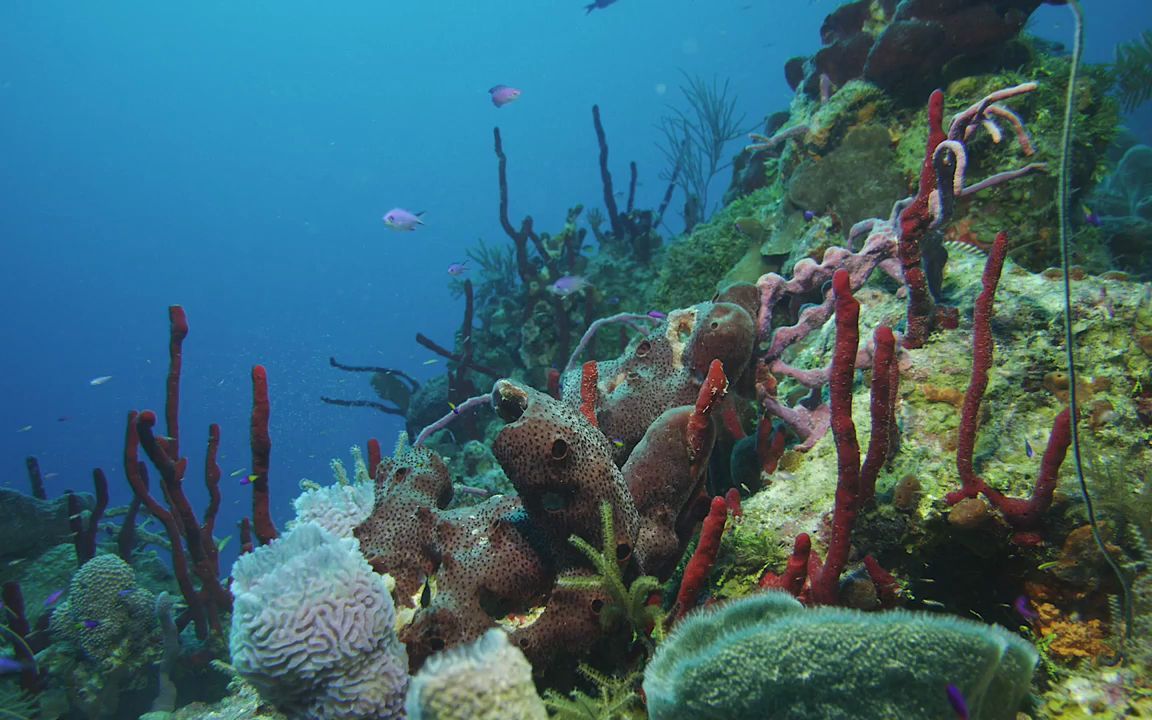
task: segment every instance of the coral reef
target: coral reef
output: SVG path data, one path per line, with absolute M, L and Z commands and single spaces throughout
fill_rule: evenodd
M 300 523 L 278 541 L 241 557 L 233 568 L 234 611 L 230 637 L 232 662 L 238 673 L 259 689 L 261 695 L 291 718 L 335 720 L 370 717 L 402 718 L 403 697 L 408 685 L 406 652 L 394 633 L 395 619 L 389 585 L 360 555 L 357 540 L 339 538 L 313 522 Z
M 406 703 L 407 717 L 411 720 L 545 720 L 548 715 L 533 683 L 531 667 L 521 652 L 510 644 L 505 631 L 492 628 L 474 642 L 456 647 L 433 656 L 413 679 L 409 687 Z
M 967 701 L 969 717 L 984 720 L 1012 720 L 1028 690 L 1038 655 L 1029 643 L 1002 629 L 962 619 L 896 611 L 871 614 L 835 608 L 806 609 L 785 593 L 767 592 L 689 616 L 662 644 L 646 671 L 643 685 L 650 719 L 659 720 L 698 718 L 728 719 L 950 717 L 947 687 L 952 684 Z

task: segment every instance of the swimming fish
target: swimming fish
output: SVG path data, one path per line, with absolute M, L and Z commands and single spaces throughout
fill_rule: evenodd
M 667 314 L 660 311 L 652 310 L 647 313 L 648 317 L 655 319 L 662 320 L 667 318 Z
M 18 429 L 16 432 L 21 433 L 27 432 L 31 430 L 32 430 L 33 426 L 31 425 L 25 425 Z
M 59 589 L 52 592 L 44 601 L 44 607 L 50 607 L 54 605 L 61 597 L 65 591 L 64 589 Z
M 242 467 L 231 472 L 229 477 L 237 477 L 246 472 L 247 468 Z
M 427 360 L 422 363 L 424 365 L 432 365 L 436 364 L 440 361 L 439 360 L 435 358 L 434 358 Z
M 957 718 L 961 720 L 969 720 L 969 713 L 966 701 L 960 690 L 953 684 L 949 683 L 946 688 L 947 697 L 948 701 L 955 713 Z
M 453 263 L 448 266 L 447 270 L 448 274 L 454 277 L 457 277 L 466 273 L 469 269 L 466 261 L 462 263 Z
M 398 231 L 414 231 L 418 225 L 424 224 L 421 218 L 423 211 L 413 213 L 401 208 L 394 208 L 384 215 L 382 219 L 386 226 Z
M 492 102 L 497 108 L 501 107 L 518 99 L 521 94 L 521 90 L 506 85 L 498 84 L 487 90 L 490 94 Z
M 0 675 L 23 672 L 25 668 L 23 663 L 13 658 L 4 656 L 0 656 Z
M 805 221 L 809 222 L 813 220 L 816 216 L 816 212 L 809 210 L 805 210 L 803 213 L 803 217 Z
M 92 619 L 84 619 L 80 624 L 83 628 L 88 629 L 94 629 L 100 626 L 100 621 Z
M 1034 456 L 1034 450 L 1026 438 L 1024 442 L 1026 455 L 1029 459 Z
M 458 415 L 460 414 L 460 412 L 457 405 L 451 402 L 448 402 L 448 406 L 453 414 Z
M 99 376 L 92 379 L 88 383 L 92 386 L 98 386 L 104 384 L 112 379 L 113 376 L 109 375 L 104 376 Z
M 1030 599 L 1025 595 L 1020 595 L 1014 602 L 1013 607 L 1017 614 L 1027 622 L 1031 622 L 1039 618 L 1039 614 L 1032 606 Z
M 578 276 L 564 276 L 559 278 L 546 288 L 552 294 L 562 297 L 566 297 L 582 290 L 589 285 L 585 278 Z
M 253 482 L 258 479 L 258 475 L 254 474 L 250 474 L 245 477 L 241 478 L 240 483 L 242 485 L 247 485 Z
M 615 3 L 617 0 L 593 0 L 595 1 L 585 6 L 586 15 L 591 13 L 594 9 L 603 9 Z
M 1103 223 L 1098 215 L 1087 206 L 1083 206 L 1084 219 L 1087 224 L 1096 227 L 1101 227 Z

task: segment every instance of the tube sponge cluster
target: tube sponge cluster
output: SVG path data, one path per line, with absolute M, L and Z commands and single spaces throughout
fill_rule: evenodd
M 234 610 L 230 640 L 233 667 L 259 690 L 261 696 L 291 718 L 319 720 L 350 720 L 358 718 L 403 719 L 403 704 L 408 681 L 406 652 L 394 633 L 395 613 L 387 578 L 376 574 L 360 554 L 357 540 L 338 537 L 314 522 L 301 522 L 280 539 L 239 558 L 233 569 Z
M 800 720 L 812 718 L 850 718 L 860 720 L 895 718 L 954 718 L 948 699 L 948 685 L 954 685 L 966 699 L 971 720 L 1013 720 L 1028 691 L 1038 656 L 1031 644 L 1002 628 L 948 616 L 902 611 L 872 613 L 828 607 L 807 610 L 787 593 L 769 591 L 729 603 L 714 611 L 698 612 L 686 618 L 664 642 L 645 671 L 644 688 L 651 720 Z

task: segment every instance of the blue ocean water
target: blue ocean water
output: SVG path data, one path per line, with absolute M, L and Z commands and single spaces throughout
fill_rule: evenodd
M 506 0 L 496 3 L 303 2 L 77 3 L 43 0 L 0 4 L 0 340 L 0 483 L 24 489 L 24 457 L 39 457 L 51 494 L 90 489 L 90 468 L 109 471 L 115 505 L 130 497 L 119 464 L 127 410 L 163 407 L 168 304 L 184 305 L 193 327 L 184 348 L 183 451 L 193 459 L 187 486 L 195 507 L 204 506 L 198 461 L 210 421 L 223 427 L 220 463 L 225 473 L 248 466 L 249 368 L 266 364 L 271 380 L 274 514 L 283 521 L 300 478 L 329 479 L 328 461 L 375 436 L 388 447 L 402 426 L 392 415 L 323 405 L 319 395 L 372 398 L 365 378 L 332 370 L 327 360 L 398 367 L 424 380 L 444 370 L 412 338 L 419 331 L 450 345 L 462 305 L 449 294 L 446 268 L 478 240 L 507 243 L 497 222 L 492 126 L 501 126 L 509 162 L 512 216 L 531 214 L 544 226 L 557 227 L 571 204 L 601 204 L 590 107 L 601 105 L 618 179 L 633 159 L 640 167 L 639 206 L 655 205 L 663 187 L 654 123 L 677 98 L 682 73 L 729 80 L 750 123 L 786 106 L 791 95 L 780 68 L 788 57 L 812 52 L 829 2 L 773 3 L 748 0 L 627 0 L 586 15 L 579 0 Z M 1152 24 L 1152 11 L 1144 0 L 1101 0 L 1090 3 L 1088 61 L 1107 61 L 1114 46 Z M 249 490 L 226 478 L 219 535 L 249 509 Z M 395 206 L 426 212 L 426 226 L 411 234 L 389 231 L 379 217 Z M 1036 31 L 1060 40 L 1067 34 L 1066 12 L 1053 6 L 1036 14 Z M 498 82 L 520 87 L 523 97 L 498 110 L 486 91 Z M 1131 123 L 1144 142 L 1152 141 L 1148 108 Z

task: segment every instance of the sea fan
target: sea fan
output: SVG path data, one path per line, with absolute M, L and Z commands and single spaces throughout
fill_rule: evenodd
M 35 701 L 14 685 L 6 683 L 0 683 L 0 717 L 7 719 L 11 718 L 17 720 L 32 720 L 37 717 L 37 705 Z
M 1152 98 L 1152 30 L 1148 30 L 1135 40 L 1117 45 L 1114 67 L 1119 98 L 1126 111 L 1130 111 Z

